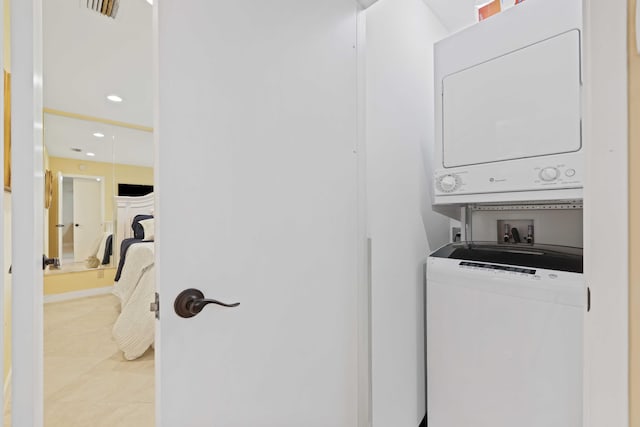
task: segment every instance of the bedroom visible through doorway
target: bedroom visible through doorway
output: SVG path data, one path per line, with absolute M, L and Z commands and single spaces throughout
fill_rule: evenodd
M 50 190 L 45 196 L 43 258 L 48 262 L 43 272 L 44 388 L 44 427 L 111 426 L 151 427 L 155 425 L 155 357 L 153 349 L 155 318 L 149 307 L 155 295 L 154 260 L 154 189 L 152 66 L 152 8 L 146 0 L 122 1 L 116 14 L 105 16 L 77 2 L 50 0 L 43 3 L 43 22 L 44 160 L 42 170 Z M 131 189 L 141 189 L 142 194 L 133 194 Z M 125 196 L 122 188 L 131 190 Z

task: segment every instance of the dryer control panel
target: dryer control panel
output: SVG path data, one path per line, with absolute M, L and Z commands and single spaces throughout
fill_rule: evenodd
M 555 156 L 542 157 L 505 162 L 501 162 L 497 167 L 488 168 L 484 165 L 477 165 L 460 168 L 442 169 L 435 170 L 434 181 L 435 203 L 456 203 L 457 196 L 468 195 L 478 195 L 494 193 L 542 192 L 559 189 L 578 190 L 571 196 L 581 199 L 583 183 L 583 154 L 579 152 Z M 540 193 L 540 199 L 554 199 L 553 195 Z

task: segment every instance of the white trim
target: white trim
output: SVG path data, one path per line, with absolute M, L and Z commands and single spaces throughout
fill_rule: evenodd
M 42 119 L 43 102 L 42 85 L 42 0 L 27 1 L 13 1 L 11 5 L 12 107 L 12 138 L 14 142 L 12 149 L 12 235 L 21 237 L 13 239 L 12 252 L 12 308 L 12 368 L 18 380 L 12 383 L 12 424 L 16 426 L 43 427 L 43 284 L 42 257 L 44 230 L 43 128 Z
M 108 286 L 106 287 L 94 288 L 92 289 L 55 294 L 45 295 L 43 298 L 43 302 L 44 304 L 71 300 L 88 297 L 108 294 L 112 293 L 114 286 Z
M 357 222 L 358 226 L 357 235 L 357 248 L 358 276 L 357 285 L 358 317 L 358 427 L 368 427 L 372 425 L 371 333 L 370 274 L 369 240 L 367 234 L 367 188 L 366 147 L 366 13 L 359 9 L 356 22 L 357 30 L 357 77 L 358 81 L 357 98 L 357 127 L 358 131 L 357 144 L 353 149 L 357 154 L 358 181 L 357 186 L 358 197 L 357 204 Z M 376 0 L 366 2 L 372 4 Z
M 591 291 L 591 312 L 585 313 L 584 372 L 584 427 L 629 427 L 628 286 L 628 235 L 624 232 L 611 232 L 618 227 L 625 227 L 628 222 L 628 108 L 627 49 L 627 2 L 605 2 L 598 0 L 584 0 L 584 98 L 583 102 L 584 142 L 586 159 L 584 197 L 584 261 L 585 279 Z
M 5 274 L 8 270 L 9 266 L 5 264 L 5 258 L 10 263 L 11 255 L 5 252 L 5 246 L 10 252 L 10 247 L 4 242 L 10 242 L 10 236 L 6 232 L 5 222 L 11 218 L 5 218 L 5 192 L 0 200 L 0 243 L 0 274 L 0 319 L 5 319 L 5 308 L 8 304 L 4 301 L 8 293 L 4 291 L 11 283 Z M 0 351 L 0 366 L 4 367 L 5 347 L 8 343 L 6 338 L 4 322 L 0 328 L 0 344 L 2 351 Z M 4 61 L 5 33 L 4 28 L 0 33 L 0 69 L 4 71 L 5 67 Z M 0 88 L 0 117 L 4 118 L 4 81 Z M 0 175 L 2 178 L 4 188 L 4 145 L 0 153 Z M 3 403 L 3 414 L 6 413 L 6 407 L 8 399 L 6 399 L 6 385 L 3 393 L 0 393 L 0 399 Z M 4 4 L 0 8 L 0 22 L 5 23 Z M 3 118 L 0 122 L 0 134 L 4 143 L 4 120 Z M 4 416 L 0 418 L 0 427 L 5 426 L 4 420 Z

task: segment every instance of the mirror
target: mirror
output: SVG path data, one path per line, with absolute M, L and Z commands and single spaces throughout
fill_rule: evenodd
M 153 137 L 151 132 L 107 123 L 49 113 L 44 113 L 45 141 L 45 173 L 52 181 L 48 223 L 45 243 L 49 257 L 59 257 L 62 271 L 74 271 L 114 267 L 116 263 L 115 255 L 118 251 L 116 247 L 117 197 L 124 193 L 153 187 Z
M 123 314 L 129 304 L 114 291 L 125 286 L 128 277 L 118 278 L 118 253 L 126 222 L 118 220 L 123 191 L 153 184 L 153 112 L 152 7 L 149 0 L 120 1 L 117 16 L 103 16 L 88 3 L 63 0 L 43 1 L 43 122 L 45 150 L 44 170 L 49 184 L 51 204 L 45 211 L 45 254 L 63 259 L 59 269 L 44 269 L 44 332 L 43 379 L 45 426 L 71 425 L 80 420 L 83 425 L 118 425 L 125 411 L 132 425 L 154 425 L 154 353 L 152 348 L 130 362 L 114 331 L 115 324 L 124 326 L 132 334 L 141 334 L 148 329 L 139 324 L 140 317 Z M 149 313 L 149 304 L 154 298 L 143 294 L 138 314 Z M 109 401 L 109 411 L 103 411 L 105 401 Z M 107 249 L 111 237 L 111 257 Z

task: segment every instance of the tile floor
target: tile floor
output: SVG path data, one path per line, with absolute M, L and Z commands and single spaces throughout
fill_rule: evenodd
M 142 357 L 134 361 L 126 361 L 111 338 L 111 329 L 119 313 L 119 301 L 111 294 L 63 302 L 44 304 L 44 404 L 45 427 L 154 427 L 154 354 L 152 348 Z

